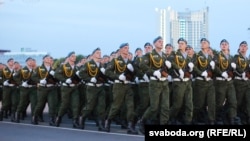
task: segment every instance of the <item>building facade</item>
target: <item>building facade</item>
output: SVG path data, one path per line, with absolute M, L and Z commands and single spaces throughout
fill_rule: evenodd
M 187 10 L 183 12 L 179 12 L 174 10 L 169 7 L 165 9 L 156 10 L 159 14 L 160 18 L 160 25 L 159 23 L 160 30 L 159 34 L 163 37 L 165 45 L 166 43 L 170 43 L 174 46 L 175 50 L 178 46 L 177 45 L 177 40 L 181 37 L 185 38 L 187 40 L 188 44 L 192 46 L 195 50 L 199 50 L 200 48 L 200 39 L 204 37 L 205 38 L 209 38 L 209 7 L 207 7 L 201 10 L 197 11 L 193 11 Z

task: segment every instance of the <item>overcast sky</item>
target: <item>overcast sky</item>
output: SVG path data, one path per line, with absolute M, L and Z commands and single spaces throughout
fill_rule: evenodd
M 117 50 L 120 44 L 126 42 L 130 43 L 130 51 L 134 53 L 136 47 L 142 47 L 147 42 L 151 42 L 159 33 L 157 14 L 154 8 L 166 8 L 169 6 L 174 10 L 182 12 L 188 9 L 192 11 L 200 10 L 208 6 L 209 8 L 209 38 L 212 48 L 219 50 L 219 44 L 221 40 L 225 38 L 230 42 L 231 54 L 235 54 L 238 48 L 240 42 L 244 40 L 250 43 L 250 18 L 249 0 L 171 0 L 0 0 L 0 49 L 7 49 L 13 51 L 20 51 L 21 48 L 31 48 L 38 51 L 48 51 L 54 58 L 65 57 L 69 52 L 74 51 L 78 54 L 87 55 L 91 53 L 95 48 L 100 47 L 102 50 L 102 55 L 109 54 L 113 51 Z

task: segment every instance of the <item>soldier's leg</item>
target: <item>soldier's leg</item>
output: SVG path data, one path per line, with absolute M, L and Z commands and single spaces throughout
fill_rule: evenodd
M 62 117 L 66 112 L 70 106 L 71 93 L 70 95 L 70 93 L 72 88 L 69 88 L 65 86 L 62 86 L 61 89 L 61 102 L 57 117 L 55 123 L 56 121 L 56 123 L 57 128 L 60 124 L 62 119 Z
M 126 89 L 125 101 L 127 112 L 127 116 L 128 126 L 127 133 L 130 134 L 138 134 L 138 131 L 136 131 L 135 126 L 136 122 L 135 119 L 134 104 L 134 93 L 132 89 L 128 86 L 126 86 L 127 91 Z
M 38 124 L 38 116 L 40 116 L 40 115 L 43 111 L 43 107 L 45 106 L 47 99 L 48 93 L 47 88 L 38 87 L 40 88 L 38 88 L 37 97 L 37 103 L 35 107 L 34 113 L 32 117 L 32 124 Z
M 80 102 L 79 99 L 79 90 L 80 89 L 76 88 L 72 91 L 71 96 L 71 107 L 73 115 L 73 128 L 77 128 L 81 127 L 79 125 L 79 107 L 80 109 L 79 105 L 80 107 L 79 102 Z
M 49 115 L 50 120 L 49 118 L 49 124 L 50 126 L 54 126 L 55 124 L 56 109 L 57 101 L 57 90 L 52 87 L 53 88 L 50 88 L 47 98 L 48 98 L 48 101 Z

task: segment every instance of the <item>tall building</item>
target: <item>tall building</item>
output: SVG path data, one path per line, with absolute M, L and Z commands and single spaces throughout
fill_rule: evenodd
M 204 37 L 207 38 L 209 37 L 209 20 L 208 22 L 209 18 L 208 16 L 209 12 L 209 8 L 207 7 L 201 10 L 197 11 L 191 11 L 187 9 L 187 10 L 183 12 L 179 12 L 174 10 L 169 7 L 165 9 L 156 10 L 159 14 L 160 18 L 159 17 L 160 25 L 159 23 L 160 30 L 159 28 L 160 33 L 159 34 L 163 37 L 164 41 L 164 44 L 169 43 L 171 43 L 175 48 L 175 50 L 178 46 L 177 45 L 177 40 L 181 37 L 185 38 L 187 40 L 188 44 L 192 46 L 195 50 L 199 50 L 200 48 L 200 39 Z

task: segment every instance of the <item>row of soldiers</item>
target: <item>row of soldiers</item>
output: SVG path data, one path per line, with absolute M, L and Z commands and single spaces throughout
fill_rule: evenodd
M 90 59 L 80 65 L 76 65 L 76 57 L 75 52 L 70 52 L 67 57 L 67 61 L 56 68 L 52 68 L 53 60 L 49 55 L 44 56 L 42 66 L 34 67 L 34 61 L 31 57 L 26 60 L 27 64 L 24 68 L 18 69 L 13 69 L 14 59 L 8 60 L 6 67 L 0 71 L 3 85 L 3 96 L 2 107 L 0 115 L 0 121 L 10 106 L 11 108 L 13 121 L 20 122 L 20 116 L 31 102 L 32 124 L 38 124 L 38 118 L 42 115 L 46 102 L 48 103 L 50 119 L 50 125 L 55 126 L 60 126 L 64 114 L 71 110 L 73 118 L 73 127 L 84 129 L 86 120 L 93 112 L 97 120 L 99 131 L 105 131 L 110 132 L 110 125 L 119 115 L 125 123 L 128 134 L 138 134 L 135 128 L 137 120 L 140 132 L 144 133 L 144 128 L 145 124 L 157 124 L 164 125 L 171 124 L 176 125 L 181 123 L 186 125 L 197 124 L 204 122 L 211 125 L 216 124 L 250 124 L 250 100 L 249 61 L 246 55 L 248 47 L 246 41 L 240 42 L 238 53 L 233 56 L 230 55 L 229 48 L 229 42 L 224 39 L 220 42 L 220 46 L 221 50 L 216 54 L 212 54 L 209 41 L 205 38 L 201 38 L 201 50 L 196 54 L 183 37 L 178 40 L 178 47 L 177 51 L 173 51 L 173 47 L 169 44 L 165 45 L 166 52 L 163 52 L 164 47 L 162 37 L 158 36 L 153 41 L 153 45 L 149 42 L 144 45 L 144 54 L 141 48 L 136 49 L 134 60 L 129 51 L 129 44 L 125 43 L 121 44 L 116 54 L 108 56 L 106 60 L 101 57 L 101 49 L 98 48 L 93 51 Z

